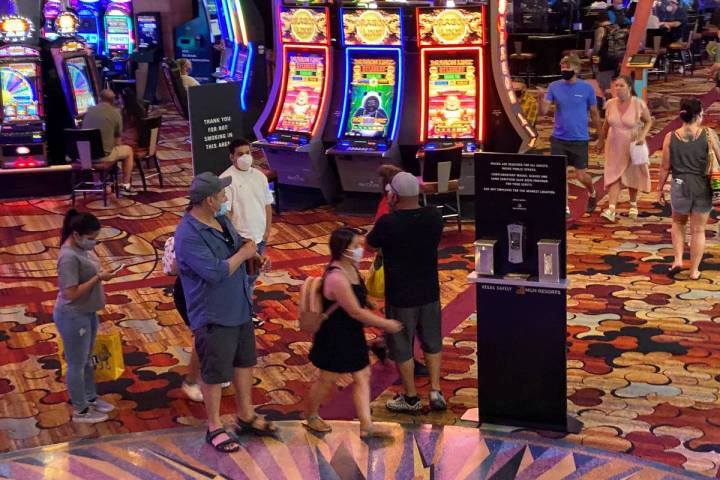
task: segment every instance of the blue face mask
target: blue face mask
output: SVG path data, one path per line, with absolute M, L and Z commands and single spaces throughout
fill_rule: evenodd
M 229 200 L 225 202 L 221 203 L 219 210 L 214 214 L 215 217 L 219 217 L 224 216 L 228 213 L 229 209 Z

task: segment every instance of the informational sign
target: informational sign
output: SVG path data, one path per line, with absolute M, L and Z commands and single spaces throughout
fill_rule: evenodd
M 418 9 L 418 42 L 420 46 L 469 45 L 478 45 L 484 43 L 483 26 L 483 10 L 471 10 L 459 8 L 447 8 L 445 9 Z
M 287 59 L 288 73 L 286 88 L 282 104 L 283 105 L 276 128 L 278 130 L 302 133 L 311 133 L 315 124 L 320 106 L 325 83 L 325 58 L 322 54 L 299 52 L 290 52 Z
M 209 170 L 219 176 L 229 165 L 229 157 L 228 146 L 233 139 L 239 136 L 242 129 L 242 114 L 238 101 L 227 101 L 239 97 L 240 87 L 239 82 L 227 82 L 196 86 L 188 89 L 190 125 L 191 132 L 193 171 L 195 175 Z
M 566 159 L 562 156 L 553 156 L 489 153 L 475 153 L 476 206 L 477 238 L 495 240 L 495 275 L 518 274 L 538 276 L 538 241 L 543 240 L 552 240 L 560 242 L 558 263 L 560 270 L 560 278 L 566 278 L 565 245 Z
M 373 137 L 387 137 L 394 106 L 397 72 L 397 61 L 393 58 L 380 58 L 376 57 L 362 58 L 352 57 L 351 62 L 352 79 L 349 95 L 349 112 L 345 135 L 350 136 Z
M 342 20 L 345 45 L 402 45 L 402 38 L 401 17 L 398 11 L 390 11 L 373 9 L 363 10 L 343 10 Z
M 427 125 L 427 138 L 440 138 L 469 139 L 476 138 L 477 128 L 477 77 L 480 73 L 477 57 L 469 56 L 465 58 L 460 57 L 452 58 L 430 58 L 428 67 L 426 71 L 428 76 Z
M 283 8 L 280 15 L 281 37 L 283 43 L 306 44 L 329 44 L 329 29 L 327 8 Z

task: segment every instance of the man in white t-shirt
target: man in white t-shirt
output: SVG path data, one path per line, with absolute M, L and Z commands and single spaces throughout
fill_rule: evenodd
M 232 181 L 226 189 L 226 193 L 230 206 L 227 214 L 236 230 L 243 238 L 253 240 L 257 245 L 257 253 L 262 256 L 271 231 L 273 196 L 266 177 L 263 173 L 252 167 L 253 158 L 250 152 L 250 143 L 244 139 L 234 139 L 229 146 L 231 165 L 226 171 L 222 173 L 220 177 L 231 177 Z M 260 272 L 248 277 L 252 291 Z M 253 314 L 253 321 L 256 327 L 262 326 L 264 321 Z

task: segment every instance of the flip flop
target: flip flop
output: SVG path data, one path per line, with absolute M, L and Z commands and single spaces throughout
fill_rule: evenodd
M 318 415 L 314 415 L 307 418 L 306 421 L 302 425 L 309 430 L 314 432 L 323 434 L 328 433 L 332 431 L 332 427 L 328 424 L 320 417 Z
M 264 419 L 265 424 L 263 428 L 258 428 L 253 425 L 258 420 L 259 416 L 256 414 L 248 421 L 244 421 L 237 417 L 236 420 L 236 428 L 235 430 L 236 434 L 241 435 L 247 433 L 259 436 L 275 436 L 279 430 L 273 422 Z
M 667 276 L 671 278 L 675 278 L 673 277 L 682 271 L 682 267 L 674 266 L 676 267 L 670 267 L 667 272 Z
M 205 439 L 207 443 L 213 447 L 216 451 L 223 453 L 233 453 L 239 451 L 240 447 L 237 441 L 232 437 L 230 433 L 226 431 L 223 427 L 222 427 L 212 431 L 207 431 Z M 213 440 L 224 433 L 228 436 L 228 440 L 225 440 L 217 444 L 213 443 Z M 227 447 L 231 444 L 235 444 L 235 447 Z

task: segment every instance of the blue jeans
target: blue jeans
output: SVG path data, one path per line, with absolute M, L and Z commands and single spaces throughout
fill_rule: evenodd
M 55 309 L 54 314 L 54 320 L 63 342 L 65 359 L 67 364 L 66 378 L 67 386 L 73 408 L 80 413 L 88 407 L 88 401 L 93 400 L 97 397 L 94 368 L 92 358 L 98 326 L 97 313 L 83 313 L 75 312 L 65 309 Z
M 256 282 L 259 276 L 260 272 L 258 270 L 258 273 L 254 275 L 248 275 L 248 281 L 250 289 L 251 296 L 250 300 L 253 305 L 253 315 L 254 313 L 254 305 L 252 296 L 254 296 L 254 291 Z M 257 252 L 259 255 L 263 255 L 266 245 L 264 241 L 257 244 Z

